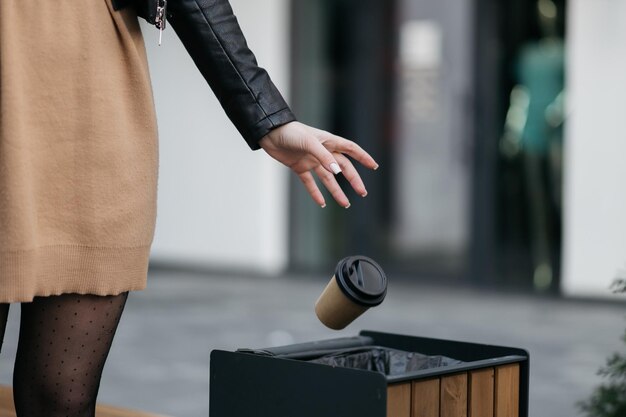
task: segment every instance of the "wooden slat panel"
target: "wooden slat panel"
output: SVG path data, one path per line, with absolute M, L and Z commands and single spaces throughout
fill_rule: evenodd
M 440 407 L 440 417 L 467 417 L 467 406 L 468 378 L 466 373 L 454 375 L 441 378 Z
M 520 373 L 519 364 L 512 364 L 497 367 L 495 373 L 495 417 L 519 417 L 519 385 Z
M 164 416 L 160 416 L 153 414 L 132 410 L 129 410 L 111 406 L 100 404 L 96 406 L 96 417 L 166 417 Z
M 96 417 L 166 417 L 147 413 L 113 407 L 99 404 L 96 408 Z M 15 409 L 13 399 L 13 395 L 11 387 L 5 386 L 0 386 L 0 417 L 15 417 Z
M 410 417 L 411 403 L 411 381 L 406 383 L 395 384 L 389 386 L 387 392 L 387 417 Z
M 494 417 L 494 368 L 488 368 L 480 370 L 469 372 L 469 417 Z
M 411 417 L 439 417 L 440 379 L 435 379 L 413 382 L 412 389 L 412 396 Z

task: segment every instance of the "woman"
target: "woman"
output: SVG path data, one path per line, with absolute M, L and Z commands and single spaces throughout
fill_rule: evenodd
M 14 397 L 18 417 L 93 416 L 100 376 L 129 292 L 145 288 L 149 253 L 155 225 L 158 150 L 156 119 L 145 50 L 135 7 L 127 6 L 128 0 L 58 0 L 47 2 L 31 0 L 1 0 L 0 5 L 0 339 L 3 335 L 10 303 L 21 303 L 21 324 L 14 374 Z M 227 0 L 170 0 L 167 17 L 237 128 L 253 150 L 260 148 L 297 174 L 315 202 L 323 207 L 326 203 L 313 178 L 314 172 L 340 205 L 349 208 L 349 202 L 333 176 L 341 171 L 359 195 L 366 196 L 366 188 L 345 153 L 372 170 L 377 168 L 375 161 L 355 143 L 297 122 L 265 71 L 258 67 L 244 40 Z

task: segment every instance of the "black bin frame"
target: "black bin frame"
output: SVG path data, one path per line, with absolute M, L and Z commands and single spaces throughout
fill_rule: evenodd
M 210 417 L 241 417 L 245 416 L 290 417 L 313 417 L 330 416 L 353 417 L 387 417 L 387 385 L 407 381 L 412 381 L 512 363 L 519 363 L 520 370 L 519 417 L 528 417 L 529 385 L 529 354 L 526 350 L 517 348 L 369 331 L 361 331 L 358 337 L 340 338 L 259 350 L 244 349 L 234 352 L 215 350 L 210 353 Z M 307 357 L 346 348 L 365 345 L 374 345 L 431 355 L 443 355 L 465 362 L 463 363 L 388 377 L 379 372 L 336 367 L 306 362 Z

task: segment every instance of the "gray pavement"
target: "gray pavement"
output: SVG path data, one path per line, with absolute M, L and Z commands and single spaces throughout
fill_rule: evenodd
M 578 415 L 574 402 L 587 397 L 599 380 L 595 372 L 611 352 L 624 349 L 619 339 L 626 326 L 626 305 L 622 303 L 588 302 L 454 288 L 433 287 L 399 280 L 391 282 L 386 301 L 357 320 L 344 331 L 336 332 L 324 328 L 316 319 L 312 306 L 325 284 L 323 278 L 288 277 L 272 278 L 151 270 L 148 290 L 131 294 L 106 366 L 100 391 L 99 402 L 179 417 L 208 416 L 208 380 L 209 352 L 213 349 L 233 350 L 242 347 L 263 347 L 357 334 L 360 328 L 432 337 L 523 347 L 531 353 L 530 417 L 573 417 Z M 0 361 L 0 384 L 10 384 L 19 326 L 19 308 L 13 305 Z

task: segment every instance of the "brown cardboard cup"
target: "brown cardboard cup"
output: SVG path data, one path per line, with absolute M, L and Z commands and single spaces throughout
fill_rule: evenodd
M 315 304 L 315 312 L 321 322 L 328 327 L 335 330 L 341 330 L 371 307 L 378 305 L 383 301 L 386 294 L 387 281 L 381 267 L 369 258 L 362 256 L 354 256 L 342 259 L 338 264 L 335 273 Z
M 343 294 L 334 275 L 315 304 L 315 312 L 321 322 L 328 327 L 335 330 L 340 330 L 344 328 L 369 308 L 358 304 L 356 304 Z

